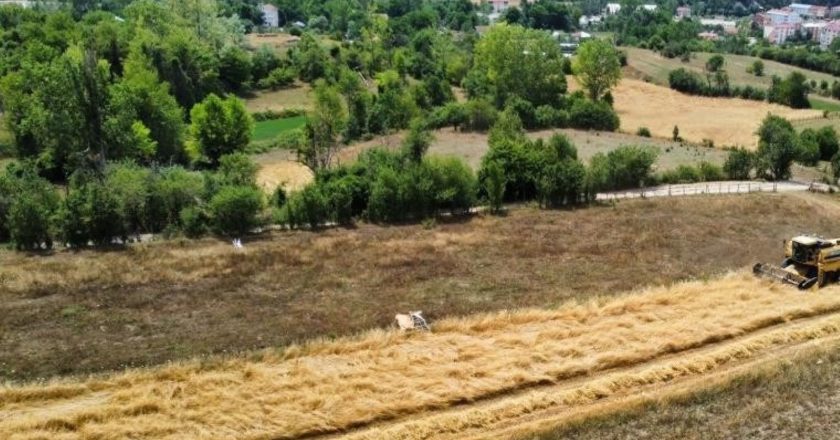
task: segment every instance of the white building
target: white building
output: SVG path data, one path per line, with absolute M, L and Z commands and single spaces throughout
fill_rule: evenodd
M 607 4 L 604 11 L 605 15 L 614 15 L 619 13 L 621 9 L 621 5 L 618 3 L 607 3 Z
M 715 27 L 719 26 L 723 28 L 724 32 L 727 34 L 737 34 L 738 31 L 737 26 L 737 22 L 732 20 L 727 20 L 723 18 L 701 18 L 700 21 L 701 25 L 709 27 Z
M 260 7 L 264 17 L 263 24 L 268 27 L 275 28 L 279 27 L 279 12 L 278 8 L 274 5 L 265 3 L 267 4 L 261 4 Z
M 640 6 L 643 9 L 650 12 L 655 12 L 658 8 L 659 7 L 655 4 L 644 4 Z
M 820 34 L 819 41 L 821 47 L 825 49 L 832 43 L 834 39 L 840 36 L 840 20 L 835 20 L 826 24 L 823 28 Z
M 782 24 L 793 24 L 802 22 L 802 17 L 792 10 L 776 9 L 768 10 L 765 15 L 767 20 L 766 25 L 775 26 Z
M 676 8 L 676 17 L 679 19 L 690 18 L 691 16 L 691 8 L 688 6 L 681 6 Z
M 579 27 L 587 27 L 591 25 L 595 25 L 602 22 L 602 17 L 598 15 L 593 16 L 581 16 L 579 20 Z
M 797 3 L 792 3 L 788 8 L 792 12 L 800 16 L 809 16 L 810 14 L 812 5 Z
M 26 0 L 0 0 L 0 7 L 5 6 L 17 5 L 25 8 L 33 6 L 35 3 L 34 1 Z
M 789 10 L 794 13 L 802 17 L 809 18 L 824 18 L 828 13 L 828 8 L 824 6 L 811 5 L 807 4 L 793 3 L 785 9 Z

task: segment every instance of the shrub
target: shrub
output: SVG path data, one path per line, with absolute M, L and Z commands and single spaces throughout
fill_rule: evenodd
M 371 185 L 369 202 L 367 212 L 368 218 L 374 221 L 380 221 L 391 222 L 400 220 L 404 218 L 403 204 L 400 189 L 403 184 L 400 175 L 392 168 L 387 167 L 378 171 L 376 178 Z
M 328 200 L 324 195 L 319 185 L 307 185 L 302 191 L 292 194 L 287 203 L 287 208 L 289 224 L 293 227 L 305 226 L 306 225 L 314 229 L 326 224 L 329 219 L 329 211 Z
M 196 205 L 203 197 L 205 190 L 205 177 L 200 173 L 188 171 L 180 167 L 176 166 L 159 170 L 152 178 L 152 182 L 149 189 L 149 198 L 146 211 L 147 221 L 153 231 L 161 231 L 168 225 L 178 225 L 180 221 L 180 213 L 184 208 Z
M 498 113 L 494 106 L 488 101 L 479 99 L 470 101 L 466 104 L 467 120 L 466 128 L 477 131 L 485 131 L 492 127 L 498 117 Z
M 636 133 L 638 136 L 650 138 L 651 134 L 650 130 L 646 127 L 639 127 Z
M 216 173 L 219 183 L 223 186 L 256 186 L 256 179 L 259 167 L 250 156 L 244 153 L 233 153 L 221 157 L 219 161 L 219 167 Z
M 455 102 L 450 102 L 443 106 L 435 109 L 428 117 L 426 123 L 427 127 L 437 129 L 447 127 L 451 127 L 456 130 L 468 124 L 469 120 L 468 108 L 463 104 Z
M 491 162 L 486 164 L 484 170 L 485 176 L 483 189 L 487 197 L 491 212 L 496 213 L 500 212 L 503 206 L 505 190 L 506 180 L 503 167 L 498 162 Z
M 191 206 L 183 209 L 179 215 L 183 231 L 186 236 L 190 238 L 197 238 L 205 235 L 208 231 L 209 217 L 205 211 L 199 207 L 195 206 Z
M 579 203 L 583 194 L 586 180 L 586 169 L 579 161 L 567 158 L 548 164 L 543 168 L 539 183 L 539 197 L 541 205 L 545 207 L 554 208 L 569 205 L 574 205 Z
M 217 232 L 225 235 L 237 237 L 245 234 L 258 225 L 258 217 L 263 207 L 263 195 L 259 190 L 248 186 L 228 186 L 223 188 L 209 201 L 209 207 L 212 217 L 212 224 Z
M 754 154 L 742 147 L 730 151 L 724 164 L 723 170 L 729 179 L 736 180 L 748 180 L 750 179 L 755 159 Z
M 649 148 L 637 146 L 622 146 L 606 154 L 598 153 L 591 159 L 590 170 L 590 182 L 594 191 L 607 190 L 615 190 L 638 187 L 650 183 L 652 167 L 657 157 L 656 150 Z
M 577 99 L 572 105 L 569 113 L 570 125 L 575 128 L 582 129 L 588 129 L 608 131 L 616 131 L 619 127 L 619 120 L 618 116 L 612 108 L 607 104 L 603 102 L 595 102 L 584 99 Z
M 820 149 L 820 156 L 822 160 L 829 160 L 836 155 L 839 149 L 838 146 L 838 136 L 834 128 L 830 126 L 826 126 L 819 129 L 816 134 L 816 138 Z
M 817 138 L 817 132 L 812 129 L 805 129 L 800 135 L 798 145 L 797 161 L 808 166 L 813 166 L 817 164 L 821 156 L 821 152 L 820 145 Z
M 118 202 L 119 215 L 124 219 L 124 231 L 129 234 L 135 234 L 143 231 L 152 232 L 147 224 L 147 212 L 152 172 L 147 168 L 141 167 L 132 163 L 125 163 L 121 164 L 112 164 L 108 166 L 105 178 L 105 185 L 115 196 Z
M 701 177 L 701 180 L 706 182 L 721 181 L 726 179 L 723 169 L 720 166 L 704 161 L 698 165 L 698 170 Z
M 437 157 L 429 157 L 424 160 L 422 166 L 428 169 L 432 179 L 433 202 L 435 211 L 445 210 L 454 214 L 465 213 L 474 205 L 477 191 L 477 182 L 474 173 L 462 160 L 452 157 L 445 158 Z
M 514 96 L 507 101 L 506 109 L 509 108 L 518 115 L 524 127 L 528 129 L 536 128 L 537 124 L 536 111 L 533 105 L 529 102 L 517 96 Z
M 569 117 L 568 112 L 547 105 L 543 105 L 536 108 L 535 112 L 536 126 L 540 128 L 561 128 L 567 126 Z
M 704 94 L 706 86 L 702 78 L 699 74 L 689 71 L 684 68 L 678 68 L 680 69 L 672 70 L 669 74 L 669 84 L 672 89 L 685 93 L 697 95 Z
M 119 207 L 119 202 L 113 192 L 103 183 L 98 181 L 88 184 L 82 191 L 87 191 L 87 201 L 88 223 L 87 228 L 90 240 L 97 245 L 110 245 L 115 238 L 121 238 L 125 242 L 126 234 L 124 227 L 124 220 L 120 214 Z
M 258 87 L 264 89 L 270 89 L 275 90 L 286 87 L 294 83 L 297 74 L 293 69 L 280 67 L 272 70 L 267 77 L 263 78 L 258 81 Z

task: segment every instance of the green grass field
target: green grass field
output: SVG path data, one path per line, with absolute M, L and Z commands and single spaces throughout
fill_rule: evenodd
M 810 96 L 809 98 L 812 108 L 832 112 L 840 112 L 840 102 L 821 97 Z
M 252 138 L 252 142 L 258 143 L 273 140 L 280 134 L 287 131 L 303 127 L 306 122 L 306 116 L 296 116 L 294 117 L 273 120 L 261 121 L 256 123 Z

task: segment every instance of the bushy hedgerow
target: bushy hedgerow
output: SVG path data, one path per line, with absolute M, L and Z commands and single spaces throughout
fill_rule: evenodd
M 657 151 L 648 147 L 632 146 L 622 146 L 606 154 L 598 153 L 591 159 L 589 173 L 590 184 L 594 191 L 617 190 L 649 185 L 654 182 L 652 175 L 652 168 L 658 155 Z

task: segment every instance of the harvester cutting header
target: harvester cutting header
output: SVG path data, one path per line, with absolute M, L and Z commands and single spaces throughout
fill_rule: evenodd
M 836 282 L 840 273 L 840 239 L 826 239 L 814 236 L 802 235 L 785 241 L 785 257 L 781 267 L 764 263 L 758 263 L 752 268 L 755 274 L 775 279 L 779 281 L 794 285 L 802 289 L 808 289 L 815 286 L 822 287 L 830 282 Z

